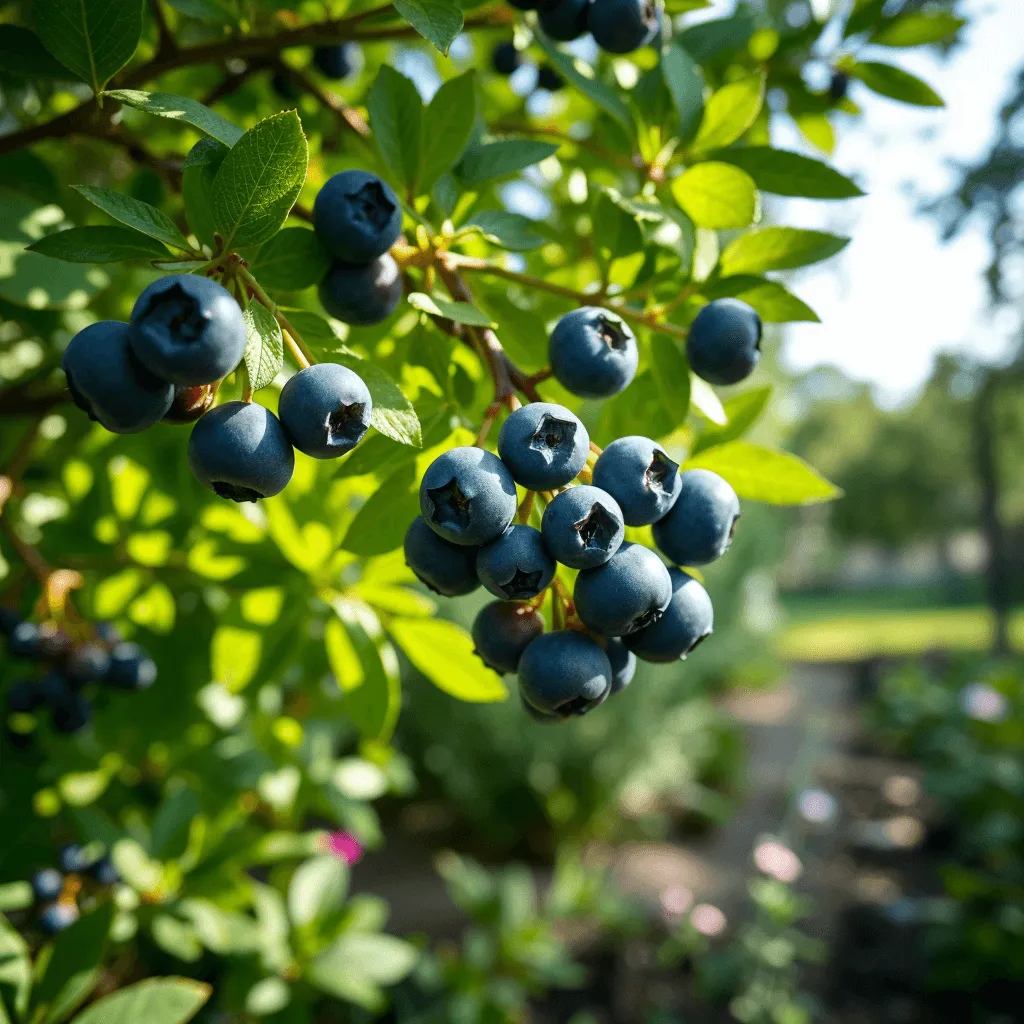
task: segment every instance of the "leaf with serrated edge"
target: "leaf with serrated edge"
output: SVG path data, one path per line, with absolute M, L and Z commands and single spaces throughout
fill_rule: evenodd
M 455 302 L 413 291 L 408 297 L 409 304 L 420 311 L 470 326 L 489 327 L 493 328 L 497 326 L 489 317 L 472 304 L 464 302 Z
M 246 132 L 226 155 L 214 180 L 211 193 L 211 206 L 215 224 L 223 237 L 225 248 L 259 244 L 269 239 L 280 229 L 298 196 L 306 176 L 308 153 L 306 140 L 296 112 L 292 110 L 264 119 Z
M 113 190 L 82 185 L 75 185 L 74 189 L 95 206 L 123 224 L 171 246 L 189 252 L 191 247 L 172 220 L 160 210 L 141 201 Z
M 454 0 L 394 0 L 394 7 L 403 18 L 422 36 L 434 45 L 442 54 L 447 55 L 451 44 L 462 30 L 464 19 L 462 10 Z
M 368 97 L 367 105 L 373 137 L 390 172 L 409 188 L 414 188 L 419 167 L 421 147 L 423 106 L 419 93 L 412 81 L 385 64 L 379 70 Z
M 252 390 L 257 391 L 272 384 L 283 365 L 283 337 L 281 329 L 273 315 L 261 304 L 254 300 L 249 302 L 243 314 L 246 326 L 247 338 L 244 360 Z
M 67 262 L 96 263 L 116 262 L 125 260 L 170 258 L 170 252 L 162 243 L 142 233 L 129 228 L 97 225 L 71 228 L 43 237 L 26 248 L 30 251 Z
M 144 112 L 167 119 L 183 121 L 230 148 L 244 135 L 243 130 L 196 100 L 174 94 L 162 92 L 149 93 L 141 90 L 121 89 L 105 92 L 106 96 Z

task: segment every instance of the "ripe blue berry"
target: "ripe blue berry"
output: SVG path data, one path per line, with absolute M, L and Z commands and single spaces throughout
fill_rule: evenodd
M 527 646 L 544 632 L 544 620 L 537 610 L 527 605 L 504 601 L 495 601 L 486 605 L 478 612 L 472 627 L 472 636 L 477 654 L 487 666 L 502 674 L 516 672 L 523 652 Z
M 417 516 L 410 525 L 404 538 L 404 551 L 406 563 L 420 581 L 435 593 L 450 597 L 463 595 L 472 592 L 480 585 L 476 572 L 477 548 L 454 544 L 437 535 L 422 516 Z
M 128 690 L 140 690 L 149 688 L 156 680 L 158 672 L 156 664 L 140 645 L 129 642 L 122 642 L 115 645 L 110 654 L 110 665 L 107 675 L 107 681 L 113 685 Z
M 549 64 L 542 64 L 538 70 L 537 87 L 550 92 L 555 92 L 560 90 L 565 86 L 565 82 L 561 75 Z
M 144 430 L 158 422 L 170 409 L 174 395 L 173 386 L 149 372 L 133 354 L 129 343 L 130 325 L 115 321 L 101 321 L 87 327 L 75 335 L 62 356 L 62 365 L 74 403 L 108 430 L 115 433 L 132 433 Z
M 199 482 L 220 496 L 238 502 L 253 501 L 279 493 L 289 483 L 294 467 L 294 453 L 278 418 L 259 404 L 233 401 L 212 409 L 197 422 L 190 435 L 188 451 L 189 466 Z
M 517 495 L 514 481 L 501 460 L 491 453 L 477 447 L 459 447 L 443 453 L 428 468 L 420 485 L 420 507 L 423 516 L 432 529 L 442 537 L 456 544 L 480 546 L 500 536 L 511 523 L 517 509 Z
M 576 416 L 561 405 L 538 402 L 526 405 L 511 413 L 503 425 L 498 440 L 499 455 L 519 484 L 533 490 L 549 490 L 566 485 L 576 477 L 586 464 L 590 441 L 586 429 Z
M 73 903 L 63 902 L 53 903 L 43 909 L 39 918 L 39 924 L 43 931 L 50 935 L 55 935 L 65 930 L 75 923 L 79 917 L 78 907 Z
M 21 679 L 11 685 L 6 694 L 6 704 L 9 711 L 17 713 L 28 713 L 34 711 L 45 702 L 45 698 L 36 680 L 32 679 Z
M 558 0 L 553 6 L 540 11 L 539 21 L 546 35 L 552 39 L 559 41 L 571 41 L 584 34 L 588 27 L 588 10 L 591 0 Z
M 832 75 L 829 85 L 828 93 L 829 97 L 832 101 L 837 103 L 845 99 L 848 92 L 849 84 L 849 76 L 845 72 L 835 71 Z
M 60 849 L 58 856 L 58 863 L 61 870 L 66 874 L 83 873 L 93 864 L 92 858 L 87 854 L 85 847 L 79 844 L 67 844 Z
M 336 45 L 316 47 L 313 52 L 313 62 L 317 69 L 327 78 L 335 80 L 341 80 L 349 76 L 354 69 L 357 47 L 355 43 L 349 41 Z
M 51 718 L 54 728 L 59 732 L 66 734 L 76 733 L 88 725 L 92 717 L 92 711 L 88 701 L 80 694 L 74 693 L 69 700 L 65 700 L 53 705 L 51 709 Z
M 762 326 L 760 317 L 750 305 L 735 298 L 724 298 L 710 302 L 700 310 L 689 329 L 686 346 L 688 361 L 693 372 L 710 383 L 720 385 L 736 384 L 750 375 L 759 361 Z
M 632 380 L 636 372 L 639 356 L 635 337 L 626 323 L 614 313 L 600 308 L 587 306 L 568 313 L 559 320 L 549 339 L 549 357 L 555 378 L 571 393 L 586 398 L 609 397 L 622 391 Z
M 72 688 L 65 676 L 60 671 L 52 671 L 45 674 L 39 682 L 40 692 L 42 694 L 43 702 L 53 707 L 71 702 L 74 696 Z
M 579 569 L 593 568 L 607 562 L 620 547 L 624 536 L 623 517 L 618 505 L 607 492 L 591 485 L 579 485 L 561 492 L 547 505 L 542 520 L 542 535 L 547 548 L 556 560 L 569 567 Z
M 607 563 L 579 573 L 574 590 L 574 600 L 579 617 L 585 626 L 600 635 L 614 637 L 630 634 L 657 620 L 668 606 L 672 595 L 671 579 L 665 565 L 653 551 L 636 543 L 624 543 Z
M 320 302 L 329 315 L 354 326 L 369 326 L 387 319 L 397 307 L 403 294 L 402 279 L 397 265 L 389 253 L 366 263 L 351 263 L 335 260 L 326 276 L 321 281 L 318 291 Z
M 13 657 L 22 658 L 34 658 L 40 655 L 40 647 L 39 628 L 33 623 L 25 621 L 17 624 L 11 631 L 8 638 L 8 651 Z
M 627 525 L 638 526 L 650 524 L 666 515 L 677 499 L 681 484 L 678 464 L 671 460 L 660 445 L 648 438 L 633 435 L 614 440 L 598 457 L 593 470 L 593 484 L 609 492 L 617 501 Z
M 58 662 L 66 657 L 71 646 L 70 638 L 56 623 L 47 622 L 40 625 L 38 645 L 39 657 L 47 661 Z
M 605 651 L 591 638 L 577 631 L 562 630 L 544 634 L 530 644 L 520 658 L 518 673 L 521 695 L 526 702 L 540 712 L 564 718 L 582 715 L 605 700 L 611 687 L 612 669 Z
M 597 43 L 604 51 L 612 53 L 628 53 L 650 43 L 657 34 L 660 26 L 660 18 L 656 0 L 592 0 L 588 18 L 589 28 Z
M 612 681 L 609 696 L 612 696 L 626 688 L 631 682 L 635 674 L 637 662 L 636 657 L 623 641 L 616 638 L 612 638 L 607 641 L 605 651 L 612 668 Z
M 624 643 L 642 660 L 659 663 L 667 663 L 683 658 L 713 631 L 713 610 L 710 598 L 701 584 L 683 571 L 673 567 L 669 571 L 672 582 L 673 595 L 668 608 L 660 619 L 641 630 L 626 637 Z
M 145 288 L 135 303 L 130 320 L 129 342 L 138 360 L 160 379 L 182 386 L 193 386 L 214 383 L 233 371 L 243 357 L 246 344 L 246 325 L 239 305 L 228 291 L 212 279 L 197 275 L 175 274 L 160 279 Z
M 321 188 L 314 202 L 313 221 L 315 232 L 327 251 L 335 258 L 350 263 L 367 263 L 386 253 L 400 236 L 402 223 L 402 213 L 398 198 L 389 185 L 375 175 L 359 170 L 347 170 L 332 176 Z
M 53 868 L 47 868 L 36 871 L 33 875 L 30 882 L 35 897 L 38 902 L 47 903 L 56 900 L 62 892 L 64 887 L 64 877 L 61 872 Z
M 489 592 L 506 600 L 527 600 L 537 595 L 549 585 L 555 573 L 555 562 L 545 547 L 539 531 L 527 525 L 512 525 L 498 538 L 480 548 L 477 555 L 476 570 L 480 581 Z
M 521 54 L 516 48 L 514 43 L 509 40 L 497 44 L 492 53 L 492 66 L 497 73 L 504 76 L 511 76 L 523 63 L 523 59 Z
M 318 363 L 302 369 L 288 380 L 281 392 L 278 414 L 282 425 L 293 446 L 308 455 L 321 459 L 340 457 L 353 449 L 363 438 L 369 426 L 373 403 L 370 393 L 362 379 L 351 370 L 336 363 Z
M 107 886 L 114 885 L 121 881 L 120 875 L 109 856 L 103 856 L 89 868 L 89 873 L 100 885 Z
M 83 644 L 73 648 L 67 658 L 64 667 L 64 673 L 69 682 L 76 686 L 96 681 L 106 676 L 110 668 L 111 659 L 107 650 L 95 644 Z
M 669 513 L 653 526 L 653 537 L 658 548 L 673 562 L 679 565 L 699 566 L 712 562 L 725 553 L 731 542 L 740 513 L 739 499 L 730 484 L 715 473 L 702 469 L 691 469 L 682 474 L 679 496 Z

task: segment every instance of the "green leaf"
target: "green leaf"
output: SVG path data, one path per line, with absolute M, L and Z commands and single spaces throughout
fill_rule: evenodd
M 376 985 L 392 985 L 404 979 L 412 970 L 420 958 L 420 951 L 410 943 L 396 937 L 384 934 L 352 931 L 344 934 L 318 956 L 313 962 L 315 973 L 320 974 L 332 971 L 343 972 Z
M 870 89 L 880 95 L 911 105 L 930 107 L 944 107 L 944 101 L 928 84 L 911 74 L 899 68 L 879 62 L 853 62 L 848 69 L 851 75 L 859 79 Z
M 67 80 L 77 77 L 52 56 L 43 45 L 38 36 L 28 28 L 10 24 L 2 24 L 0 28 L 0 67 L 8 74 L 22 76 L 32 79 L 48 79 Z
M 741 499 L 758 501 L 778 505 L 808 505 L 833 500 L 841 495 L 841 491 L 800 458 L 789 453 L 776 451 L 742 440 L 736 440 L 710 448 L 687 461 L 685 468 L 705 468 L 718 473 L 732 485 Z
M 42 1024 L 54 1024 L 65 1019 L 89 996 L 99 979 L 102 967 L 102 960 L 113 916 L 114 906 L 108 902 L 89 914 L 83 916 L 54 940 L 52 953 L 42 978 L 38 983 L 33 994 L 34 1018 Z
M 394 7 L 403 18 L 422 36 L 434 45 L 442 54 L 447 55 L 450 45 L 462 30 L 464 19 L 461 7 L 453 0 L 394 0 Z
M 5 1004 L 13 1010 L 19 1020 L 25 1019 L 33 978 L 33 973 L 30 949 L 22 937 L 4 917 L 0 914 L 0 1012 L 4 1012 Z M 0 1021 L 4 1021 L 4 1016 L 0 1015 Z
M 594 246 L 602 263 L 606 265 L 616 259 L 636 253 L 642 249 L 644 240 L 638 217 L 629 203 L 622 200 L 618 193 L 610 189 L 601 189 L 598 193 L 592 216 Z
M 143 22 L 143 0 L 33 0 L 32 9 L 33 27 L 49 52 L 99 94 L 108 80 L 131 60 L 142 34 Z
M 858 197 L 864 194 L 855 183 L 825 163 L 794 153 L 763 146 L 747 146 L 716 150 L 708 155 L 714 159 L 723 161 L 741 169 L 748 174 L 759 189 L 779 195 L 823 199 L 841 199 Z
M 956 34 L 965 23 L 965 19 L 960 18 L 949 12 L 939 11 L 911 11 L 885 20 L 870 34 L 868 43 L 890 47 L 910 47 L 942 41 Z
M 559 149 L 557 144 L 525 139 L 505 139 L 475 146 L 466 151 L 454 172 L 465 182 L 474 185 L 512 175 L 549 157 Z
M 105 96 L 149 114 L 172 120 L 183 121 L 230 148 L 241 139 L 244 133 L 242 129 L 194 99 L 164 92 L 149 93 L 141 90 L 119 89 L 108 91 Z
M 471 71 L 446 81 L 439 89 L 424 112 L 422 142 L 417 186 L 420 194 L 428 194 L 440 178 L 457 164 L 470 141 L 476 119 L 476 81 L 475 72 Z
M 235 16 L 229 11 L 213 0 L 165 0 L 169 5 L 183 14 L 196 20 L 219 23 L 227 23 L 235 20 Z
M 373 401 L 371 424 L 380 433 L 402 444 L 417 447 L 422 447 L 421 425 L 414 408 L 391 376 L 375 364 L 368 361 L 350 358 L 339 360 L 361 377 L 369 390 Z
M 116 220 L 125 225 L 175 248 L 188 252 L 192 249 L 185 238 L 171 219 L 160 210 L 141 201 L 113 190 L 82 185 L 76 185 L 72 187 L 87 200 Z
M 666 48 L 662 56 L 661 65 L 662 76 L 671 96 L 677 114 L 679 137 L 684 141 L 689 140 L 697 130 L 704 114 L 703 78 L 700 70 L 688 52 L 676 42 L 672 42 Z
M 663 409 L 673 425 L 679 425 L 685 422 L 689 411 L 690 397 L 690 370 L 685 356 L 677 343 L 665 335 L 651 334 L 651 358 L 654 378 Z
M 721 54 L 745 47 L 755 28 L 755 12 L 748 7 L 742 6 L 734 15 L 700 23 L 687 28 L 678 34 L 677 40 L 693 57 L 698 63 L 704 63 Z
M 535 230 L 535 222 L 522 215 L 501 210 L 484 210 L 475 214 L 465 226 L 467 228 L 476 227 L 489 242 L 511 251 L 525 251 L 537 248 L 545 243 L 545 238 Z
M 0 913 L 5 914 L 13 911 L 29 909 L 35 902 L 35 896 L 30 883 L 22 881 L 0 884 Z M 0 953 L 0 964 L 2 964 L 2 953 Z
M 761 110 L 764 97 L 764 78 L 758 75 L 725 85 L 714 93 L 707 102 L 703 119 L 692 146 L 693 150 L 708 150 L 729 145 L 744 134 L 753 124 Z
M 391 474 L 372 494 L 359 510 L 351 523 L 341 544 L 343 549 L 357 555 L 366 557 L 383 554 L 400 547 L 409 524 L 419 513 L 418 484 L 408 466 L 403 466 Z
M 414 189 L 419 168 L 422 136 L 423 105 L 418 91 L 412 81 L 385 64 L 381 66 L 370 92 L 367 103 L 370 123 L 374 139 L 381 153 L 385 166 L 410 190 Z
M 301 334 L 303 339 L 317 357 L 344 355 L 354 356 L 356 354 L 344 344 L 331 322 L 324 317 L 310 311 L 285 307 L 278 307 L 295 329 Z
M 308 154 L 306 140 L 296 112 L 292 110 L 264 119 L 248 130 L 226 155 L 213 183 L 211 195 L 211 206 L 215 225 L 223 237 L 225 248 L 259 244 L 271 238 L 282 226 L 300 191 L 306 176 Z
M 706 420 L 719 426 L 727 424 L 727 416 L 723 406 L 715 391 L 707 382 L 691 373 L 690 388 L 690 403 Z
M 797 268 L 827 259 L 842 250 L 848 243 L 848 239 L 823 232 L 785 227 L 767 227 L 749 232 L 737 238 L 727 246 L 720 259 L 721 273 L 726 276 Z
M 346 863 L 333 855 L 321 855 L 310 859 L 299 865 L 291 879 L 287 895 L 289 916 L 296 927 L 302 928 L 339 910 L 344 900 L 348 883 L 348 872 Z
M 331 261 L 329 256 L 314 232 L 303 227 L 285 227 L 262 245 L 250 268 L 262 285 L 273 290 L 292 291 L 302 290 L 318 283 L 329 270 Z
M 546 54 L 549 60 L 562 77 L 620 124 L 632 138 L 635 134 L 635 124 L 628 106 L 616 91 L 596 77 L 594 69 L 583 60 L 561 51 L 540 32 L 534 37 Z
M 672 182 L 672 193 L 683 210 L 697 226 L 714 229 L 745 228 L 754 221 L 758 210 L 758 199 L 754 181 L 742 170 L 727 163 L 711 161 L 695 164 Z
M 72 228 L 47 235 L 27 247 L 29 251 L 63 261 L 81 263 L 103 263 L 139 259 L 153 260 L 172 256 L 167 248 L 159 242 L 136 230 L 114 226 L 85 226 Z
M 408 294 L 408 302 L 416 309 L 434 316 L 439 316 L 458 323 L 481 327 L 496 327 L 489 317 L 471 303 L 452 301 L 418 292 Z
M 729 422 L 721 427 L 712 426 L 704 429 L 697 437 L 691 453 L 691 458 L 708 449 L 734 440 L 742 436 L 759 418 L 767 405 L 772 392 L 771 386 L 753 389 L 731 398 L 724 403 L 724 409 Z
M 225 145 L 211 138 L 203 138 L 196 143 L 189 152 L 183 164 L 182 193 L 189 226 L 198 239 L 212 251 L 215 246 L 215 227 L 211 203 L 211 196 L 214 180 L 229 150 Z
M 277 321 L 267 308 L 253 299 L 246 306 L 243 315 L 246 324 L 247 340 L 244 358 L 250 386 L 254 392 L 271 385 L 283 366 L 283 351 L 284 345 L 282 331 Z
M 717 279 L 713 284 L 704 285 L 702 292 L 709 299 L 728 297 L 740 298 L 754 308 L 765 323 L 804 322 L 820 322 L 818 316 L 812 309 L 780 283 L 750 274 Z
M 417 669 L 443 691 L 460 700 L 471 702 L 492 702 L 505 700 L 508 694 L 499 676 L 486 666 L 475 653 L 471 637 L 459 626 L 441 619 L 411 619 L 393 618 L 388 625 L 388 630 L 394 640 Z
M 100 999 L 75 1018 L 73 1024 L 157 1024 L 183 1024 L 192 1019 L 213 993 L 209 985 L 186 978 L 170 977 L 144 980 Z

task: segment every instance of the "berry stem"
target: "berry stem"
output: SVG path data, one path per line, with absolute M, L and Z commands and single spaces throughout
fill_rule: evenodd
M 535 504 L 536 495 L 536 491 L 528 490 L 525 495 L 517 510 L 517 515 L 518 521 L 522 524 L 528 523 Z
M 280 310 L 249 270 L 242 266 L 238 266 L 236 272 L 239 276 L 252 291 L 254 297 L 269 310 L 283 330 L 285 341 L 300 367 L 304 369 L 317 361 L 299 333 Z
M 487 409 L 484 415 L 481 426 L 476 439 L 474 443 L 476 447 L 483 448 L 485 444 L 490 431 L 500 412 L 503 404 L 499 401 L 494 401 Z

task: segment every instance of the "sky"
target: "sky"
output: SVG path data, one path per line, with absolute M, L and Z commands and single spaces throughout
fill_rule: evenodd
M 793 277 L 792 288 L 821 316 L 822 324 L 792 325 L 786 329 L 782 362 L 794 371 L 823 364 L 835 365 L 851 377 L 872 383 L 879 401 L 894 405 L 911 397 L 927 378 L 937 352 L 963 350 L 983 358 L 996 358 L 1007 350 L 1017 324 L 989 316 L 983 271 L 989 261 L 989 245 L 979 225 L 949 243 L 942 243 L 937 223 L 918 209 L 923 199 L 948 192 L 957 179 L 951 165 L 982 157 L 993 140 L 999 108 L 1009 90 L 1014 70 L 1024 58 L 1024 2 L 1020 0 L 970 0 L 961 6 L 969 18 L 965 45 L 947 58 L 916 51 L 879 48 L 863 57 L 896 63 L 928 81 L 946 100 L 945 109 L 914 108 L 876 96 L 855 82 L 850 95 L 863 109 L 863 119 L 838 126 L 839 142 L 830 162 L 856 180 L 867 196 L 838 203 L 791 199 L 774 204 L 772 217 L 794 226 L 828 229 L 853 238 L 841 256 Z M 773 136 L 774 145 L 810 151 L 784 121 Z

